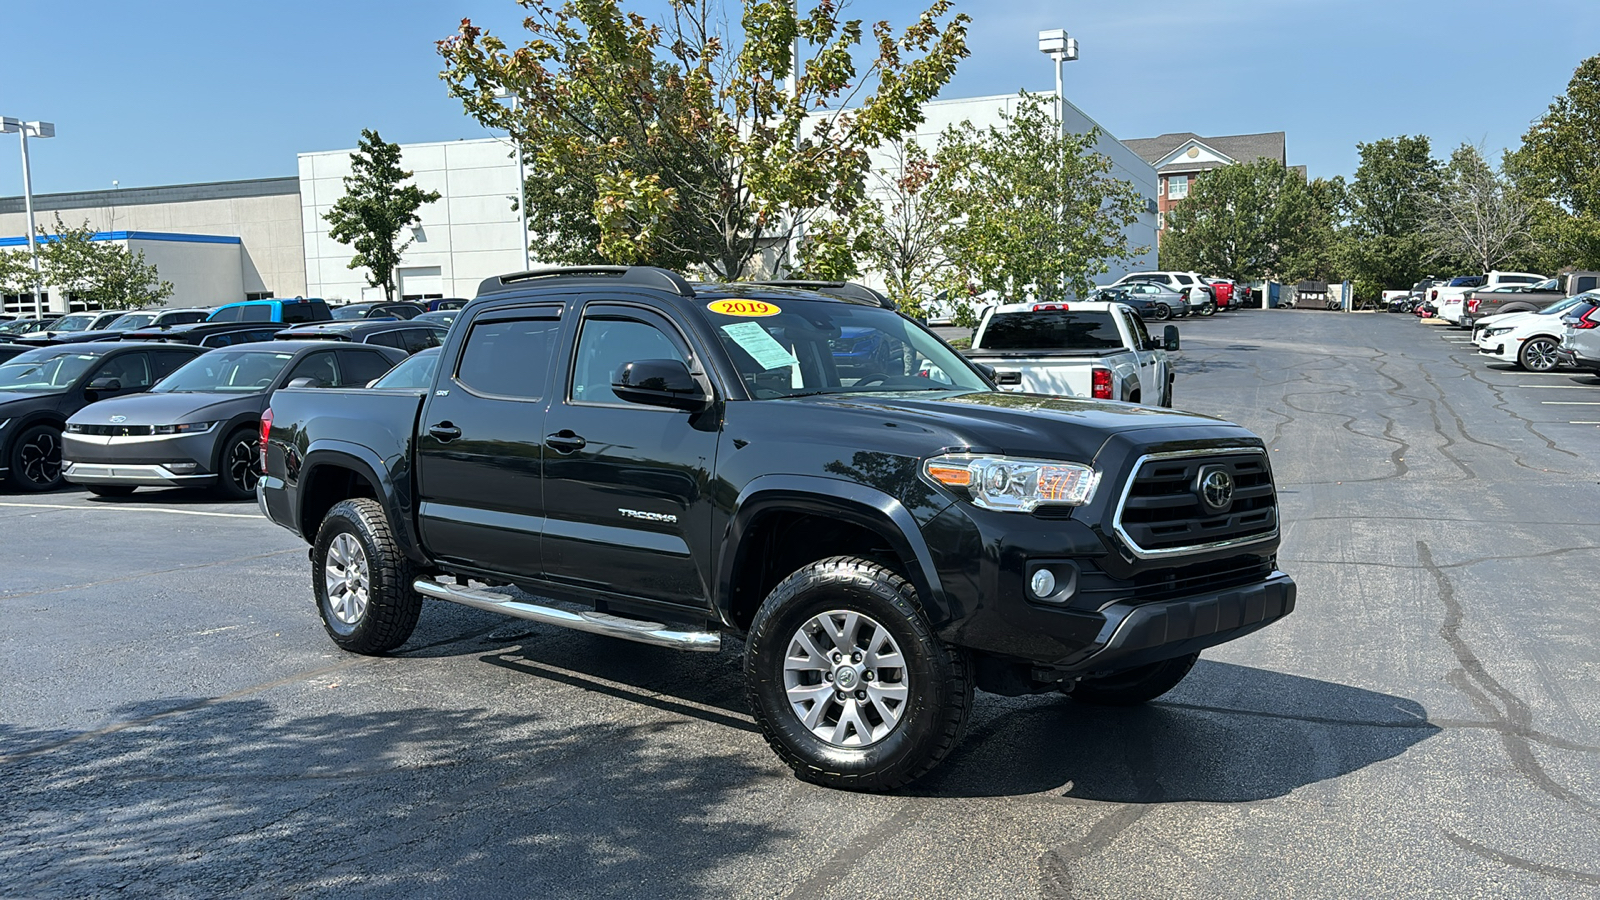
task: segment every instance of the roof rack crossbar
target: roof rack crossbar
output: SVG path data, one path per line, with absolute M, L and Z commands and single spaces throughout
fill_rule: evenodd
M 878 291 L 867 286 L 852 282 L 793 279 L 765 280 L 756 283 L 765 285 L 813 290 L 849 300 L 869 303 L 893 310 L 898 308 L 894 302 Z
M 538 280 L 561 278 L 614 278 L 623 283 L 667 289 L 683 297 L 695 297 L 694 287 L 679 274 L 663 268 L 648 266 L 591 265 L 581 266 L 551 267 L 491 277 L 481 283 L 478 291 L 479 295 L 501 292 Z

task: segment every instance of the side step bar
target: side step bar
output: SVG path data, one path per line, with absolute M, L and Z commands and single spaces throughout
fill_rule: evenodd
M 670 648 L 704 652 L 717 652 L 721 647 L 720 634 L 713 632 L 673 630 L 662 624 L 629 619 L 598 612 L 577 612 L 520 601 L 509 596 L 481 589 L 444 584 L 425 578 L 418 578 L 413 585 L 414 590 L 425 596 L 523 619 L 585 632 Z

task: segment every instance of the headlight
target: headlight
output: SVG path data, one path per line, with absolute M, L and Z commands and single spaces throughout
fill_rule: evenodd
M 1098 473 L 1090 467 L 1074 463 L 975 455 L 946 455 L 925 460 L 923 470 L 929 479 L 964 496 L 975 505 L 986 509 L 1029 512 L 1040 506 L 1081 506 L 1091 499 L 1099 479 Z
M 216 426 L 215 422 L 173 425 L 160 425 L 152 427 L 152 435 L 170 435 L 204 433 Z
M 1500 328 L 1488 328 L 1484 330 L 1484 335 L 1489 337 L 1496 336 L 1508 333 L 1514 329 L 1511 327 L 1502 327 Z

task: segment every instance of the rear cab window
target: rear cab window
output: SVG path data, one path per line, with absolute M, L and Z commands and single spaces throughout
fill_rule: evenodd
M 560 306 L 526 308 L 504 312 L 487 313 L 473 321 L 453 377 L 456 382 L 474 395 L 522 400 L 540 400 L 548 394 L 551 360 L 555 353 L 561 330 Z
M 1111 312 L 1063 310 L 1043 310 L 996 313 L 992 315 L 981 336 L 981 349 L 1006 351 L 1037 350 L 1119 350 L 1123 348 L 1123 340 Z

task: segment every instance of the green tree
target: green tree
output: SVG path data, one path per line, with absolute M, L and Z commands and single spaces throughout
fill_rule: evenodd
M 34 285 L 34 274 L 29 255 L 26 251 L 0 251 L 0 295 L 17 295 L 32 293 Z
M 1334 210 L 1326 201 L 1326 189 L 1308 184 L 1303 174 L 1269 158 L 1227 165 L 1206 173 L 1193 185 L 1188 196 L 1168 216 L 1168 226 L 1160 247 L 1161 268 L 1200 271 L 1243 281 L 1290 278 L 1301 273 L 1293 270 L 1318 268 L 1308 243 L 1331 235 Z
M 127 309 L 158 305 L 173 294 L 174 289 L 171 283 L 160 279 L 157 267 L 147 262 L 143 250 L 130 252 L 128 248 L 110 243 L 103 243 L 97 246 L 93 282 L 87 295 L 88 299 L 106 309 Z
M 1524 192 L 1544 207 L 1535 213 L 1535 236 L 1548 242 L 1569 263 L 1582 268 L 1600 268 L 1600 142 L 1595 139 L 1600 133 L 1600 55 L 1583 60 L 1574 72 L 1565 94 L 1556 98 L 1545 113 L 1524 136 L 1521 147 L 1507 159 L 1507 166 Z
M 877 202 L 870 204 L 877 216 L 864 228 L 867 265 L 882 275 L 888 294 L 902 309 L 913 315 L 927 312 L 926 305 L 938 292 L 958 288 L 959 274 L 947 251 L 951 230 L 959 217 L 948 189 L 950 179 L 937 179 L 939 166 L 927 152 L 914 142 L 897 142 L 890 147 L 889 166 L 872 173 L 871 194 Z
M 333 240 L 354 248 L 356 252 L 347 267 L 351 269 L 366 268 L 368 285 L 383 288 L 386 299 L 393 299 L 394 287 L 393 273 L 412 239 L 399 240 L 401 230 L 420 221 L 417 212 L 423 204 L 435 202 L 441 195 L 435 191 L 424 191 L 413 184 L 404 183 L 414 175 L 400 167 L 401 151 L 399 145 L 384 142 L 377 131 L 363 129 L 357 152 L 351 154 L 352 174 L 342 179 L 345 193 L 323 217 L 330 223 L 329 235 Z
M 1061 298 L 1065 288 L 1083 297 L 1093 288 L 1092 278 L 1109 270 L 1111 262 L 1129 260 L 1147 249 L 1130 245 L 1124 228 L 1136 220 L 1143 204 L 1134 186 L 1111 175 L 1111 160 L 1095 151 L 1099 132 L 1061 135 L 1057 120 L 1042 98 L 1023 94 L 1014 114 L 1003 114 L 1001 124 L 979 130 L 967 121 L 946 131 L 935 155 L 934 188 L 948 199 L 950 212 L 959 217 L 944 236 L 944 251 L 979 291 L 994 291 L 1007 300 Z
M 44 283 L 69 296 L 86 301 L 95 286 L 101 258 L 100 247 L 93 239 L 97 231 L 86 221 L 77 226 L 68 226 L 57 213 L 52 228 L 40 226 L 38 248 Z
M 1486 272 L 1499 268 L 1512 260 L 1526 256 L 1533 244 L 1532 227 L 1536 217 L 1534 206 L 1521 195 L 1509 178 L 1489 165 L 1477 148 L 1464 143 L 1455 150 L 1442 172 L 1438 192 L 1425 202 L 1419 231 L 1432 247 L 1436 259 L 1465 261 L 1470 267 Z
M 885 20 L 872 25 L 867 49 L 863 21 L 842 18 L 842 4 L 827 0 L 798 18 L 788 0 L 743 0 L 736 26 L 712 0 L 674 0 L 659 23 L 622 9 L 621 0 L 518 0 L 528 9 L 526 42 L 516 47 L 465 19 L 456 35 L 439 43 L 448 91 L 483 125 L 505 129 L 523 150 L 531 246 L 540 257 L 556 262 L 652 263 L 677 268 L 697 267 L 723 278 L 743 278 L 813 220 L 847 222 L 863 201 L 868 151 L 911 131 L 921 120 L 921 104 L 936 97 L 966 53 L 966 15 L 949 16 L 950 0 L 938 0 L 898 35 Z M 839 266 L 856 245 L 848 227 L 823 224 L 811 251 L 816 265 Z M 795 39 L 800 45 L 798 84 L 788 90 Z M 500 88 L 515 97 L 514 107 L 497 101 Z
M 1387 289 L 1408 288 L 1425 274 L 1434 250 L 1421 230 L 1428 206 L 1440 187 L 1440 165 L 1432 156 L 1427 136 L 1401 136 L 1357 145 L 1362 160 L 1349 187 L 1346 261 L 1359 295 L 1370 296 Z

